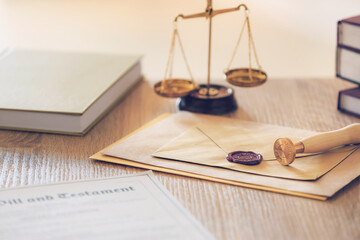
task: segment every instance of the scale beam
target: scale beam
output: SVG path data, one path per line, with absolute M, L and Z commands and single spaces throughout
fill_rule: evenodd
M 234 8 L 221 9 L 217 10 L 213 10 L 212 5 L 212 0 L 208 0 L 207 3 L 207 7 L 204 12 L 187 15 L 179 14 L 174 20 L 174 22 L 177 22 L 178 18 L 186 19 L 190 19 L 204 17 L 209 20 L 209 35 L 208 56 L 208 62 L 207 83 L 207 88 L 205 89 L 201 89 L 200 92 L 201 94 L 209 96 L 210 95 L 214 95 L 219 94 L 217 93 L 219 92 L 214 89 L 210 89 L 210 83 L 211 55 L 211 50 L 212 28 L 212 18 L 217 15 L 225 13 L 232 12 L 240 10 L 241 7 L 245 7 L 245 10 L 249 10 L 245 4 L 241 4 L 238 6 Z
M 232 12 L 240 10 L 241 7 L 244 7 L 246 11 L 247 10 L 248 10 L 247 6 L 244 4 L 240 4 L 238 7 L 225 9 L 215 10 L 213 10 L 212 15 L 213 16 L 214 16 L 225 13 Z
M 180 14 L 176 17 L 174 21 L 177 22 L 178 18 L 187 19 L 189 19 L 203 17 L 207 18 L 216 16 L 217 15 L 225 13 L 232 12 L 240 10 L 241 7 L 244 7 L 246 11 L 247 10 L 248 10 L 247 6 L 245 4 L 241 4 L 237 7 L 233 8 L 221 9 L 217 10 L 213 10 L 211 6 L 211 8 L 208 7 L 205 12 L 198 13 L 187 15 Z

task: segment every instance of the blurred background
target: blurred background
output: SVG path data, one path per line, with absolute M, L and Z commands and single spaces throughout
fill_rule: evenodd
M 43 49 L 88 52 L 118 53 L 143 55 L 143 72 L 147 79 L 155 81 L 163 77 L 169 50 L 174 17 L 181 13 L 190 14 L 205 11 L 206 0 L 57 0 L 0 0 L 0 47 L 9 46 L 31 49 Z M 360 0 L 354 0 L 248 0 L 244 1 L 226 0 L 213 0 L 214 9 L 235 7 L 244 2 L 250 9 L 251 26 L 260 63 L 270 78 L 299 78 L 306 77 L 317 78 L 334 77 L 335 65 L 336 32 L 338 20 L 360 14 Z M 240 31 L 244 11 L 215 16 L 213 23 L 213 45 L 211 74 L 213 78 L 223 78 L 223 70 L 227 67 Z M 179 30 L 190 66 L 195 78 L 202 81 L 206 78 L 207 68 L 208 24 L 203 18 L 190 20 L 179 20 Z M 248 66 L 247 39 L 245 34 L 233 65 L 233 67 Z M 187 76 L 180 52 L 176 50 L 174 76 L 178 77 Z

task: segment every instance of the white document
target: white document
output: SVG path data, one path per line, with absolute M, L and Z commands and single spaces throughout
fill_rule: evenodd
M 78 239 L 85 240 L 99 239 L 103 240 L 114 239 L 214 239 L 189 213 L 186 209 L 181 206 L 155 178 L 151 172 L 105 179 L 32 186 L 28 187 L 0 190 L 0 240 L 30 239 L 40 240 L 45 239 Z

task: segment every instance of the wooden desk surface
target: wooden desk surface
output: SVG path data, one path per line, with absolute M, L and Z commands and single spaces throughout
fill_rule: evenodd
M 328 201 L 320 201 L 250 189 L 162 173 L 155 172 L 156 176 L 177 199 L 218 239 L 360 239 L 360 182 L 358 178 Z M 88 160 L 89 156 L 138 128 L 145 123 L 165 112 L 177 112 L 176 100 L 158 97 L 153 93 L 151 84 L 145 81 L 140 84 L 84 137 L 79 137 L 0 130 L 0 184 L 1 188 L 75 180 L 115 176 L 144 171 L 136 168 Z M 359 119 L 340 113 L 336 110 L 337 94 L 339 90 L 355 86 L 340 80 L 332 79 L 285 79 L 283 80 L 271 80 L 263 86 L 251 89 L 235 88 L 239 109 L 228 116 L 235 118 L 319 131 L 328 131 L 359 121 Z

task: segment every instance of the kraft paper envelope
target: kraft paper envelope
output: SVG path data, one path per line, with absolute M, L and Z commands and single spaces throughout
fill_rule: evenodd
M 325 200 L 333 195 L 350 182 L 360 175 L 360 150 L 359 148 L 329 172 L 315 181 L 301 181 L 282 178 L 264 176 L 215 167 L 157 158 L 150 156 L 159 148 L 190 128 L 202 124 L 219 125 L 233 127 L 251 128 L 255 124 L 256 128 L 260 130 L 267 125 L 223 117 L 189 113 L 190 112 L 182 112 L 174 114 L 166 114 L 162 115 L 125 137 L 91 156 L 90 159 L 103 161 L 169 173 L 239 186 L 287 194 L 321 200 Z M 315 133 L 297 129 L 284 128 L 292 131 L 293 135 L 304 136 Z
M 189 129 L 169 143 L 163 146 L 151 155 L 153 156 L 173 160 L 224 168 L 267 176 L 277 177 L 300 180 L 315 180 L 328 172 L 354 151 L 356 147 L 354 146 L 343 147 L 317 155 L 303 155 L 295 160 L 290 166 L 284 166 L 278 163 L 275 158 L 273 152 L 273 143 L 280 137 L 285 136 L 289 137 L 294 143 L 301 138 L 292 136 L 291 129 L 281 128 L 281 127 L 265 125 L 261 126 L 261 131 L 253 128 L 246 128 L 217 125 L 205 125 L 203 124 Z M 262 154 L 264 160 L 258 165 L 249 166 L 230 162 L 226 160 L 227 153 L 238 150 L 245 151 L 251 151 Z

